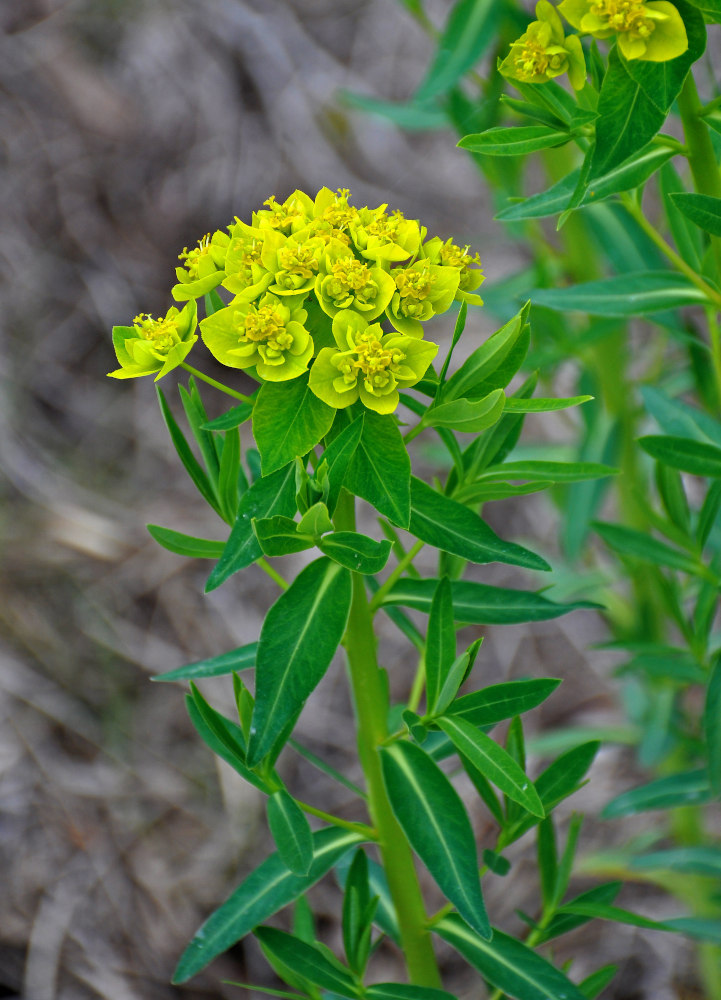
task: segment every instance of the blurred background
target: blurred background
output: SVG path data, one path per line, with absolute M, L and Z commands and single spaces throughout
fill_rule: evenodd
M 260 798 L 203 747 L 186 718 L 181 686 L 152 684 L 150 675 L 255 639 L 275 590 L 255 567 L 204 598 L 207 564 L 190 562 L 158 548 L 143 528 L 148 521 L 210 538 L 222 535 L 174 457 L 149 379 L 120 384 L 105 377 L 115 366 L 109 330 L 140 312 L 165 313 L 178 252 L 237 215 L 245 219 L 272 193 L 282 200 L 293 188 L 349 187 L 357 205 L 391 203 L 438 234 L 479 249 L 490 286 L 519 265 L 523 250 L 508 243 L 474 167 L 447 130 L 408 134 L 342 104 L 343 88 L 392 100 L 406 99 L 422 77 L 433 49 L 427 35 L 394 0 L 6 0 L 0 7 L 0 177 L 2 316 L 0 431 L 2 581 L 0 593 L 0 997 L 46 1000 L 201 998 L 242 996 L 222 979 L 273 983 L 255 946 L 241 944 L 182 990 L 167 985 L 176 960 L 194 930 L 269 849 Z M 533 674 L 565 677 L 563 694 L 533 715 L 537 727 L 616 719 L 607 655 L 587 648 L 605 634 L 598 616 L 584 611 L 555 622 L 484 630 L 483 681 Z M 606 997 L 689 996 L 674 987 L 685 971 L 683 946 L 654 934 L 596 924 L 565 944 L 580 976 L 608 960 L 623 967 Z M 336 664 L 303 715 L 300 738 L 347 770 L 354 757 L 342 668 Z M 571 802 L 591 815 L 585 834 L 588 849 L 624 840 L 629 828 L 592 821 L 605 801 L 635 780 L 629 755 L 606 748 L 594 767 L 594 783 Z M 530 497 L 487 514 L 502 533 L 554 555 L 557 521 L 548 499 Z M 500 926 L 520 931 L 514 909 L 537 892 L 521 874 L 533 847 L 522 843 L 511 880 L 488 879 L 489 906 Z M 288 757 L 283 770 L 297 795 L 344 810 L 344 800 L 301 758 Z M 383 654 L 401 691 L 413 668 L 402 645 L 388 637 Z M 313 891 L 326 941 L 336 941 L 332 884 Z M 478 996 L 478 981 L 443 953 L 449 985 L 463 997 Z M 467 351 L 498 324 L 481 309 L 466 328 Z M 623 902 L 660 918 L 662 905 L 639 890 Z M 224 681 L 203 689 L 220 707 L 230 688 Z M 400 974 L 391 949 L 378 959 L 390 979 Z M 430 20 L 442 25 L 450 2 L 429 3 Z M 566 424 L 545 419 L 541 433 L 567 433 Z M 504 569 L 495 579 L 530 585 Z M 176 405 L 171 375 L 164 387 Z

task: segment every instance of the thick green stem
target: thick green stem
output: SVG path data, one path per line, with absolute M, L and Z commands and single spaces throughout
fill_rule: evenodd
M 362 575 L 353 572 L 353 597 L 344 643 L 346 649 L 357 720 L 359 756 L 366 780 L 369 810 L 373 825 L 378 834 L 380 851 L 398 921 L 402 945 L 410 980 L 416 985 L 439 988 L 441 983 L 430 935 L 427 929 L 427 917 L 410 847 L 404 834 L 393 813 L 385 788 L 382 775 L 379 747 L 388 736 L 387 722 L 388 700 L 383 676 L 378 666 L 372 620 Z M 336 527 L 340 530 L 355 530 L 354 498 L 344 493 L 341 497 L 335 515 Z

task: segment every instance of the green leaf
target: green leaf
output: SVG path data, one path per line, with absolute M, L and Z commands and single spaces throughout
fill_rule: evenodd
M 611 982 L 615 976 L 618 970 L 618 966 L 610 964 L 600 968 L 588 976 L 579 983 L 579 989 L 588 1000 L 595 1000 Z
M 608 65 L 600 91 L 598 105 L 599 117 L 596 122 L 596 141 L 589 174 L 594 177 L 607 173 L 647 145 L 663 125 L 666 115 L 646 93 L 640 83 L 633 79 L 614 46 L 609 54 Z
M 187 441 L 174 418 L 161 389 L 156 386 L 161 411 L 175 449 L 186 471 L 198 490 L 209 505 L 220 514 L 219 507 L 214 488 L 207 474 L 195 457 Z
M 544 818 L 545 812 L 534 786 L 524 772 L 507 752 L 488 736 L 458 716 L 449 715 L 438 719 L 437 723 L 450 739 L 458 752 L 463 754 L 487 779 L 506 795 L 535 815 Z
M 187 665 L 179 667 L 151 677 L 151 681 L 173 681 L 225 675 L 254 667 L 258 644 L 254 642 L 214 657 L 197 661 Z
M 539 150 L 566 144 L 571 138 L 570 133 L 541 125 L 511 127 L 505 126 L 491 128 L 482 133 L 467 135 L 457 143 L 457 146 L 473 153 L 495 156 L 511 156 L 524 155 Z
M 262 519 L 278 515 L 292 516 L 295 512 L 295 466 L 291 463 L 284 468 L 270 475 L 257 479 L 241 497 L 236 518 L 221 557 L 207 581 L 206 592 L 214 590 L 233 574 L 251 564 L 262 555 L 261 547 L 253 531 L 253 519 Z
M 248 403 L 241 403 L 240 405 L 233 407 L 217 418 L 201 425 L 203 430 L 212 431 L 226 431 L 237 427 L 249 419 L 253 411 L 253 405 Z
M 701 234 L 696 226 L 691 223 L 680 211 L 674 200 L 674 194 L 685 191 L 685 187 L 677 171 L 672 163 L 666 163 L 659 174 L 659 185 L 670 232 L 680 256 L 697 272 L 701 273 Z
M 660 112 L 667 113 L 680 92 L 690 68 L 703 54 L 706 46 L 706 31 L 702 15 L 690 4 L 680 0 L 677 8 L 683 19 L 688 39 L 688 46 L 685 52 L 673 59 L 659 62 L 652 62 L 645 60 L 628 60 L 625 64 L 626 70 L 636 83 L 640 84 L 646 97 L 651 100 Z
M 348 490 L 373 505 L 377 511 L 402 528 L 408 528 L 410 517 L 410 460 L 397 424 L 391 414 L 382 415 L 368 410 L 364 416 L 362 435 L 346 475 L 345 485 Z
M 635 870 L 666 870 L 677 871 L 685 874 L 707 876 L 717 879 L 721 876 L 721 848 L 712 846 L 697 846 L 674 848 L 652 852 L 647 854 L 632 858 L 629 863 L 629 867 Z
M 500 562 L 545 571 L 551 568 L 545 560 L 524 547 L 500 539 L 485 521 L 467 507 L 438 492 L 417 477 L 411 477 L 411 505 L 410 532 L 428 544 L 476 563 Z
M 701 476 L 721 478 L 721 448 L 702 442 L 672 436 L 652 435 L 639 438 L 638 443 L 652 457 L 678 470 Z
M 551 619 L 577 609 L 598 607 L 590 602 L 581 601 L 563 604 L 557 604 L 535 592 L 496 587 L 467 581 L 459 581 L 452 584 L 454 612 L 456 621 L 468 624 L 510 624 Z M 383 605 L 400 605 L 412 608 L 428 614 L 438 580 L 428 579 L 419 580 L 408 578 L 397 582 L 383 600 Z
M 224 436 L 218 479 L 218 497 L 226 521 L 232 524 L 237 512 L 240 494 L 239 488 L 240 460 L 241 459 L 239 431 L 235 428 L 227 431 Z
M 488 868 L 495 874 L 504 877 L 508 874 L 511 868 L 511 862 L 506 858 L 489 849 L 483 850 L 483 859 Z
M 541 938 L 544 942 L 567 933 L 588 922 L 592 918 L 576 913 L 570 913 L 565 907 L 563 913 L 557 912 L 543 932 Z M 572 904 L 582 904 L 588 902 L 609 904 L 613 903 L 621 889 L 623 883 L 619 881 L 597 886 L 580 894 L 571 901 Z
M 525 326 L 529 309 L 528 303 L 510 320 L 488 338 L 481 346 L 477 348 L 443 386 L 440 399 L 441 403 L 475 395 L 478 386 L 500 368 L 521 336 Z
M 308 383 L 308 373 L 286 382 L 266 382 L 261 386 L 253 412 L 253 433 L 260 454 L 263 476 L 267 476 L 294 461 L 297 456 L 303 456 L 321 440 L 330 429 L 336 411 L 321 400 L 310 389 Z
M 400 945 L 400 934 L 385 872 L 381 865 L 371 859 L 367 859 L 370 894 L 379 901 L 374 916 L 374 923 L 392 940 Z M 351 864 L 346 854 L 335 867 L 340 887 L 345 887 Z
M 491 941 L 482 940 L 458 915 L 445 916 L 432 929 L 459 952 L 493 987 L 518 1000 L 583 1000 L 583 994 L 566 976 L 525 944 L 495 928 Z
M 575 902 L 560 908 L 559 914 L 567 913 L 585 916 L 592 919 L 603 919 L 627 925 L 649 929 L 673 932 L 674 928 L 664 923 L 652 920 L 624 909 L 606 904 L 598 903 L 579 903 Z
M 388 101 L 362 94 L 341 90 L 340 97 L 345 105 L 384 118 L 405 131 L 426 131 L 444 129 L 449 127 L 448 115 L 434 101 L 416 102 L 398 102 Z
M 292 935 L 272 927 L 261 926 L 255 929 L 254 933 L 264 950 L 308 981 L 344 997 L 354 998 L 361 995 L 358 987 L 349 973 L 327 959 L 320 948 L 312 946 Z
M 225 542 L 195 537 L 153 524 L 147 524 L 147 529 L 156 542 L 169 551 L 184 556 L 196 558 L 215 559 L 220 557 L 225 547 Z
M 659 779 L 621 794 L 609 802 L 602 811 L 602 817 L 608 819 L 645 812 L 650 810 L 674 808 L 685 805 L 700 804 L 710 801 L 713 797 L 706 770 L 700 769 L 675 774 Z
M 578 208 L 602 201 L 614 194 L 633 189 L 645 183 L 652 174 L 675 155 L 675 151 L 669 148 L 649 145 L 645 149 L 601 176 L 592 179 Z M 580 177 L 580 167 L 571 172 L 547 190 L 509 205 L 495 216 L 496 220 L 509 222 L 548 217 L 563 211 L 576 188 Z
M 365 852 L 360 847 L 355 853 L 345 879 L 342 920 L 344 948 L 349 965 L 356 974 L 362 976 L 369 958 L 373 917 L 380 901 L 379 896 L 371 897 L 368 860 Z
M 696 533 L 697 544 L 702 547 L 706 544 L 710 533 L 716 521 L 721 505 L 721 482 L 717 480 L 711 483 L 698 516 L 697 532 Z
M 413 744 L 399 742 L 380 750 L 384 781 L 393 810 L 411 845 L 448 899 L 482 937 L 490 937 L 491 932 L 481 893 L 474 834 L 463 803 L 447 777 L 423 750 Z
M 433 714 L 436 710 L 440 694 L 456 657 L 456 644 L 451 587 L 448 577 L 443 577 L 438 583 L 433 598 L 430 610 L 427 635 L 425 660 L 426 680 L 426 698 L 429 714 Z
M 269 518 L 257 519 L 252 519 L 252 526 L 264 555 L 271 557 L 277 557 L 307 549 L 315 545 L 315 539 L 313 535 L 300 533 L 298 529 L 298 523 L 291 518 L 279 514 Z
M 364 995 L 368 1000 L 455 1000 L 454 996 L 444 990 L 428 987 L 421 987 L 409 984 L 387 983 L 378 983 L 366 988 Z
M 555 905 L 558 876 L 558 854 L 554 821 L 553 816 L 546 816 L 536 828 L 537 859 L 542 900 L 544 911 Z
M 347 570 L 324 557 L 308 565 L 269 610 L 262 626 L 256 660 L 256 699 L 247 757 L 249 766 L 256 766 L 272 748 L 276 739 L 290 721 L 300 712 L 306 699 L 323 676 L 343 636 L 351 602 L 351 577 Z
M 711 942 L 721 946 L 721 921 L 717 920 L 694 917 L 682 917 L 667 920 L 666 924 L 673 929 L 690 937 Z
M 532 480 L 558 483 L 565 482 L 575 482 L 618 474 L 618 470 L 602 464 L 591 462 L 558 462 L 539 460 L 528 460 L 530 461 L 505 462 L 501 465 L 491 466 L 484 470 L 478 481 L 482 483 L 489 480 Z
M 296 802 L 286 790 L 279 790 L 270 796 L 267 803 L 268 824 L 280 857 L 292 873 L 299 875 L 308 875 L 313 861 L 313 843 L 311 830 L 305 815 Z
M 186 695 L 186 707 L 192 723 L 203 741 L 213 752 L 227 763 L 250 784 L 267 794 L 268 790 L 266 783 L 245 765 L 245 741 L 241 728 L 215 711 L 199 695 L 196 689 L 193 696 Z
M 577 790 L 593 761 L 600 747 L 599 741 L 590 741 L 568 751 L 560 756 L 540 774 L 535 783 L 536 790 L 547 812 L 551 811 L 561 801 Z
M 499 12 L 498 3 L 493 0 L 460 0 L 453 6 L 439 41 L 433 61 L 413 100 L 422 101 L 435 97 L 450 89 L 464 74 L 476 64 L 495 36 Z
M 721 794 L 721 655 L 717 655 L 708 679 L 703 720 L 703 726 L 707 752 L 707 763 L 710 785 L 717 795 Z
M 326 498 L 326 505 L 331 516 L 334 512 L 346 474 L 362 436 L 364 421 L 362 414 L 340 432 L 333 440 L 323 453 L 319 461 L 319 467 L 326 461 L 328 468 L 328 494 Z
M 341 565 L 355 572 L 368 575 L 373 575 L 381 571 L 386 564 L 391 550 L 391 542 L 387 540 L 377 541 L 361 533 L 340 531 L 326 535 L 318 542 L 318 546 L 323 553 Z
M 505 819 L 501 805 L 498 797 L 491 787 L 487 780 L 478 769 L 473 766 L 463 755 L 459 755 L 460 762 L 464 770 L 474 786 L 479 796 L 486 806 L 493 817 L 502 829 L 505 824 Z
M 476 640 L 459 656 L 451 664 L 441 686 L 432 714 L 437 715 L 445 714 L 449 706 L 454 699 L 460 687 L 471 673 L 479 649 L 483 640 L 483 636 Z
M 532 293 L 534 304 L 564 312 L 582 312 L 602 316 L 630 318 L 690 305 L 709 304 L 705 294 L 678 272 L 664 271 L 644 271 L 580 284 L 566 288 L 554 289 L 536 289 Z
M 499 420 L 504 410 L 506 400 L 502 388 L 497 388 L 483 398 L 472 400 L 461 398 L 442 403 L 427 410 L 421 420 L 424 426 L 447 428 L 466 433 L 479 433 Z
M 211 483 L 217 485 L 219 466 L 218 452 L 214 435 L 204 429 L 204 425 L 207 421 L 207 414 L 202 402 L 195 378 L 190 376 L 188 392 L 183 385 L 177 385 L 188 424 L 200 449 Z
M 653 564 L 673 568 L 692 575 L 698 574 L 701 567 L 698 561 L 686 553 L 677 550 L 645 533 L 617 524 L 594 522 L 592 526 L 610 548 L 624 557 L 634 557 Z
M 715 236 L 721 236 L 721 198 L 717 198 L 706 195 L 690 193 L 677 193 L 671 195 L 674 202 L 681 212 L 696 225 L 707 232 Z
M 463 696 L 457 699 L 446 713 L 454 718 L 459 718 L 476 727 L 492 726 L 501 721 L 531 710 L 546 700 L 561 683 L 559 679 L 547 678 L 532 679 L 503 682 Z
M 709 440 L 714 444 L 721 446 L 721 423 L 705 412 L 684 402 L 680 399 L 671 397 L 661 390 L 652 386 L 644 386 L 641 391 L 645 406 L 667 435 L 691 438 L 697 440 Z
M 277 853 L 273 854 L 251 873 L 225 903 L 206 920 L 182 955 L 173 978 L 173 983 L 178 984 L 185 982 L 207 965 L 211 960 L 232 946 L 259 924 L 304 893 L 332 868 L 348 850 L 362 841 L 362 837 L 349 831 L 332 828 L 325 828 L 313 834 L 313 863 L 307 876 L 296 875 L 289 870 Z
M 468 305 L 468 301 L 462 301 L 455 324 L 450 347 L 448 351 L 438 378 L 439 389 L 445 382 L 448 368 L 455 348 L 464 331 L 467 318 Z
M 588 395 L 583 395 L 566 398 L 535 398 L 527 399 L 510 397 L 506 399 L 504 408 L 507 412 L 524 413 L 547 412 L 558 411 L 579 405 L 595 398 Z

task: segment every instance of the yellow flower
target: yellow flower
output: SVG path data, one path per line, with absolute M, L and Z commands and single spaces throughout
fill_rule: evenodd
M 113 342 L 120 368 L 110 373 L 110 377 L 125 379 L 152 374 L 156 375 L 156 381 L 181 364 L 198 339 L 195 333 L 197 322 L 196 302 L 192 300 L 180 311 L 175 307 L 171 307 L 164 317 L 155 319 L 148 314 L 139 314 L 133 321 L 133 326 L 117 326 L 113 328 Z
M 399 404 L 399 388 L 411 387 L 421 379 L 438 351 L 436 344 L 404 336 L 394 331 L 386 334 L 378 323 L 370 324 L 359 314 L 351 310 L 341 310 L 333 319 L 333 336 L 337 347 L 321 349 L 310 371 L 309 387 L 316 396 L 333 408 L 345 408 L 359 399 L 367 407 L 379 413 L 392 413 Z
M 230 367 L 244 369 L 255 367 L 259 376 L 264 380 L 277 382 L 291 380 L 306 371 L 314 350 L 313 341 L 305 325 L 308 313 L 289 298 L 283 300 L 268 292 L 257 305 L 248 301 L 241 295 L 234 298 L 227 307 L 219 310 L 201 321 L 201 332 L 204 343 L 219 362 Z
M 685 25 L 676 7 L 666 0 L 574 0 L 564 0 L 559 5 L 559 10 L 574 28 L 602 40 L 616 35 L 620 52 L 628 60 L 663 62 L 676 58 L 688 49 L 688 41 Z
M 213 239 L 209 233 L 198 241 L 197 246 L 189 251 L 186 246 L 179 256 L 179 260 L 185 262 L 175 270 L 178 282 L 172 289 L 173 298 L 177 301 L 186 301 L 200 297 L 220 285 L 226 275 L 223 270 L 224 256 L 224 247 L 218 244 L 218 238 L 224 239 L 225 233 L 215 233 Z
M 451 238 L 444 242 L 438 237 L 434 237 L 423 246 L 423 255 L 432 262 L 448 267 L 456 268 L 459 272 L 459 282 L 455 297 L 459 301 L 466 301 L 470 304 L 482 305 L 482 298 L 474 292 L 484 280 L 480 257 L 477 253 L 471 255 L 469 246 L 461 247 L 455 244 Z
M 579 90 L 585 85 L 586 71 L 584 56 L 580 41 L 576 36 L 565 36 L 562 23 L 554 7 L 546 0 L 540 0 L 536 5 L 537 20 L 531 23 L 524 34 L 512 44 L 508 55 L 498 68 L 504 76 L 527 83 L 542 83 L 568 72 L 569 79 L 574 89 Z

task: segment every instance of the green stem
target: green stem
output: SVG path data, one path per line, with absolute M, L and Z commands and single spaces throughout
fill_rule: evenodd
M 387 721 L 388 698 L 383 676 L 378 666 L 376 655 L 376 644 L 363 576 L 353 572 L 353 597 L 344 643 L 346 649 L 357 721 L 359 756 L 366 780 L 371 820 L 378 834 L 380 851 L 398 921 L 403 950 L 411 983 L 439 988 L 441 983 L 430 935 L 426 927 L 426 912 L 409 844 L 393 813 L 384 785 L 378 748 L 388 736 Z M 343 491 L 336 510 L 335 521 L 338 530 L 355 530 L 354 498 Z
M 253 399 L 230 388 L 184 362 L 179 366 L 191 374 L 211 385 L 217 389 L 245 403 L 253 405 Z
M 268 563 L 264 557 L 260 557 L 256 563 L 280 588 L 284 590 L 288 589 L 289 585 L 287 581 Z
M 359 834 L 365 838 L 372 840 L 376 837 L 375 831 L 370 827 L 365 824 L 348 821 L 326 812 L 300 800 L 296 800 L 297 804 L 303 811 L 320 819 L 327 823 Z
M 370 611 L 372 615 L 381 605 L 384 598 L 404 572 L 412 563 L 416 556 L 421 550 L 425 543 L 419 539 L 411 548 L 399 561 L 397 565 L 375 594 L 370 604 Z

